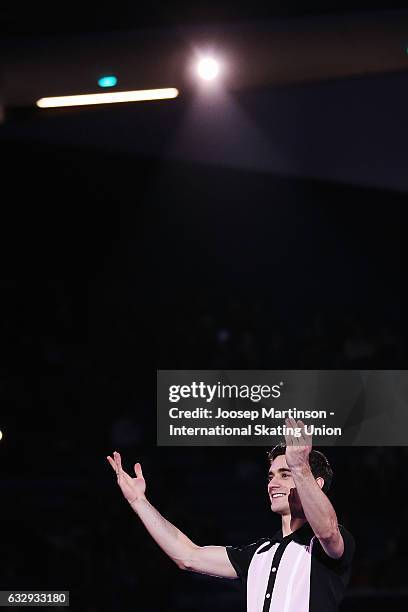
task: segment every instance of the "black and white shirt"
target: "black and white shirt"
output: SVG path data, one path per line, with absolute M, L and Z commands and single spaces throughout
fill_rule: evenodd
M 284 538 L 280 529 L 272 538 L 263 538 L 252 544 L 240 547 L 226 546 L 229 559 L 246 589 L 247 601 L 247 612 L 336 612 L 346 589 L 350 576 L 352 559 L 355 547 L 354 537 L 343 527 L 339 526 L 344 542 L 344 553 L 340 559 L 332 559 L 325 553 L 308 522 L 299 529 Z

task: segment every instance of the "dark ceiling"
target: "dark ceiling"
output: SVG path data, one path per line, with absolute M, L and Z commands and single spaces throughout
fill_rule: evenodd
M 3 39 L 24 36 L 53 35 L 122 30 L 131 30 L 148 27 L 166 27 L 180 25 L 199 25 L 238 21 L 247 21 L 319 15 L 332 15 L 347 12 L 360 12 L 376 10 L 395 10 L 408 8 L 408 0 L 402 1 L 373 0 L 357 1 L 324 0 L 308 2 L 301 0 L 278 0 L 266 2 L 249 2 L 221 0 L 214 2 L 195 2 L 159 0 L 152 2 L 137 2 L 133 0 L 101 0 L 90 2 L 78 0 L 62 3 L 58 2 L 38 3 L 26 2 L 9 2 L 0 6 L 0 28 Z
M 0 142 L 44 142 L 102 151 L 183 160 L 292 176 L 303 176 L 408 191 L 406 148 L 408 135 L 406 122 L 408 63 L 408 2 L 289 2 L 249 3 L 221 1 L 213 4 L 156 1 L 148 3 L 102 0 L 96 4 L 74 0 L 68 4 L 22 6 L 18 3 L 0 8 L 0 21 L 3 32 L 1 94 L 4 111 L 0 134 Z M 176 102 L 147 105 L 115 105 L 110 108 L 43 113 L 34 108 L 38 97 L 94 91 L 97 75 L 112 71 L 119 76 L 120 89 L 177 86 L 182 94 Z M 193 49 L 211 39 L 226 55 L 231 70 L 224 80 L 225 95 L 211 97 L 200 91 L 185 70 Z

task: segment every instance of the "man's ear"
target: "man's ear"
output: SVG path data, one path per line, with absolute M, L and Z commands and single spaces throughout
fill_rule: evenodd
M 316 480 L 317 483 L 320 488 L 323 489 L 324 483 L 324 479 L 321 477 L 317 477 Z

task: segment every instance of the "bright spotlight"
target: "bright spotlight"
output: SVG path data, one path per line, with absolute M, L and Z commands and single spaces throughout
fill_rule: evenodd
M 198 72 L 199 76 L 205 80 L 210 80 L 215 79 L 219 72 L 219 64 L 212 58 L 203 58 L 198 65 Z

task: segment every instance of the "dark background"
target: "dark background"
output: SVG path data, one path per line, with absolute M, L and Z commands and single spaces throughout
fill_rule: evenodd
M 126 469 L 141 460 L 151 502 L 198 544 L 244 544 L 277 530 L 280 521 L 270 513 L 266 489 L 266 448 L 157 448 L 156 443 L 155 369 L 407 368 L 406 317 L 407 197 L 404 189 L 363 186 L 167 158 L 159 145 L 151 155 L 102 150 L 97 147 L 50 142 L 49 134 L 23 139 L 35 119 L 10 109 L 7 122 L 0 128 L 2 160 L 1 257 L 2 310 L 0 448 L 2 534 L 0 563 L 1 589 L 70 589 L 72 609 L 86 611 L 226 610 L 243 609 L 237 582 L 179 572 L 155 545 L 122 498 L 105 457 L 115 449 L 121 451 Z M 331 448 L 326 451 L 336 473 L 331 496 L 341 522 L 356 536 L 357 548 L 352 581 L 342 610 L 406 610 L 406 519 L 408 507 L 405 491 L 407 448 Z M 2 16 L 11 37 L 32 35 L 23 19 L 18 28 L 7 14 Z M 81 124 L 106 118 L 106 111 L 81 112 Z M 168 124 L 181 123 L 187 108 L 182 101 Z M 162 24 L 167 11 L 143 15 L 146 22 Z M 184 20 L 199 22 L 200 13 L 178 11 Z M 52 20 L 44 22 L 44 31 L 65 32 Z M 223 17 L 217 10 L 211 18 L 227 19 L 231 7 L 225 2 Z M 160 103 L 143 117 L 154 122 L 154 110 L 167 111 Z M 406 151 L 399 150 L 401 168 L 406 167 Z M 85 32 L 90 23 L 86 9 L 82 23 Z M 386 118 L 378 114 L 379 134 Z M 344 142 L 343 156 L 354 143 Z
M 306 4 L 297 0 L 268 2 L 256 1 L 249 4 L 241 1 L 223 0 L 205 3 L 188 3 L 181 0 L 156 0 L 153 5 L 147 2 L 135 3 L 129 0 L 117 0 L 114 5 L 107 0 L 102 0 L 96 4 L 92 2 L 85 3 L 77 0 L 58 6 L 52 3 L 43 2 L 39 6 L 23 0 L 19 3 L 4 3 L 0 11 L 0 25 L 5 37 L 15 39 L 19 37 L 37 37 L 42 34 L 59 35 L 65 33 L 70 35 L 81 32 L 117 31 L 149 26 L 164 26 L 184 24 L 227 23 L 239 20 L 267 19 L 347 13 L 377 10 L 392 10 L 407 9 L 407 3 L 403 0 L 359 0 L 354 2 L 341 0 L 312 0 Z

